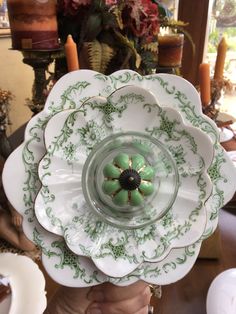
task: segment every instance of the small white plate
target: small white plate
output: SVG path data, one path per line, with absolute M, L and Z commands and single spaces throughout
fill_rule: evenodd
M 21 255 L 10 253 L 0 253 L 0 274 L 8 279 L 11 290 L 11 301 L 10 305 L 9 314 L 14 314 L 18 313 L 31 314 L 31 313 L 40 314 L 46 309 L 47 302 L 46 298 L 45 283 L 45 279 L 41 271 L 36 263 L 32 261 L 29 257 Z

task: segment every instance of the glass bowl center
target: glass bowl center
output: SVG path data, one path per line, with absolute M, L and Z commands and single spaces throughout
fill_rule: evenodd
M 91 209 L 101 218 L 108 223 L 118 227 L 130 229 L 143 227 L 154 222 L 162 217 L 171 207 L 176 199 L 179 183 L 179 177 L 176 165 L 171 155 L 159 141 L 152 137 L 146 134 L 135 132 L 127 132 L 125 133 L 119 133 L 109 136 L 95 146 L 89 155 L 83 168 L 82 179 L 82 184 L 84 196 Z

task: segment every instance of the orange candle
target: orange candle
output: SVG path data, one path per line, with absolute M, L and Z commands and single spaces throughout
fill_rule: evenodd
M 68 72 L 74 71 L 79 69 L 79 63 L 78 56 L 77 47 L 71 35 L 68 35 L 67 40 L 65 44 L 65 52 L 67 63 Z
M 210 65 L 206 63 L 202 63 L 199 67 L 199 77 L 200 93 L 201 101 L 203 106 L 207 106 L 210 103 L 211 99 L 211 92 L 210 73 Z
M 220 42 L 218 46 L 217 52 L 217 56 L 215 65 L 214 78 L 215 80 L 219 80 L 223 78 L 224 68 L 225 61 L 226 55 L 227 50 L 228 46 L 224 37 L 223 37 Z

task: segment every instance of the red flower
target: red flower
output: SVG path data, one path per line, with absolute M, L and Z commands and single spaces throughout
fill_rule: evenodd
M 63 12 L 63 15 L 67 16 L 76 15 L 78 12 L 79 7 L 83 5 L 84 6 L 89 5 L 91 4 L 91 0 L 58 0 L 58 4 L 59 12 Z
M 126 26 L 131 28 L 134 35 L 138 37 L 145 37 L 147 43 L 151 42 L 158 33 L 159 29 L 158 10 L 158 6 L 150 0 L 130 0 L 126 2 L 127 4 L 126 8 L 127 10 L 124 20 Z

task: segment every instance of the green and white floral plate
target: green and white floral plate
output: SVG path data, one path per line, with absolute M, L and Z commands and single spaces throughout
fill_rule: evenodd
M 46 153 L 39 165 L 39 177 L 43 185 L 35 201 L 35 212 L 39 223 L 49 231 L 64 237 L 67 245 L 75 254 L 91 258 L 99 270 L 112 277 L 124 277 L 145 261 L 157 262 L 165 257 L 172 248 L 185 247 L 199 240 L 204 231 L 206 216 L 204 203 L 211 193 L 212 186 L 207 170 L 212 162 L 213 152 L 210 139 L 199 129 L 184 125 L 179 113 L 171 108 L 162 108 L 158 106 L 154 95 L 142 88 L 134 86 L 127 86 L 117 90 L 107 98 L 100 96 L 87 100 L 79 110 L 63 110 L 50 119 L 44 132 L 45 138 Z M 140 168 L 142 179 L 140 185 L 129 191 L 129 187 L 120 188 L 120 178 L 130 170 L 138 175 Z M 113 156 L 118 167 L 113 166 L 109 180 L 104 179 L 103 170 L 112 165 Z M 153 194 L 145 195 L 142 185 L 150 183 L 153 178 Z M 108 184 L 116 184 L 107 197 L 103 192 L 102 187 L 104 182 Z M 115 198 L 120 192 L 124 197 L 116 205 L 113 201 L 113 193 Z M 172 224 L 163 226 L 167 216 L 173 218 Z M 107 114 L 107 106 L 114 107 L 117 111 Z M 151 166 L 154 173 L 150 178 L 150 170 L 147 174 L 143 171 Z M 119 256 L 114 253 L 114 247 L 119 247 Z M 136 158 L 134 166 L 130 165 L 132 157 Z M 95 153 L 92 163 L 85 160 L 90 158 Z M 88 182 L 82 182 L 88 175 Z M 133 195 L 136 203 L 132 202 Z M 99 215 L 96 214 L 99 207 Z M 136 198 L 139 191 L 140 196 Z M 139 203 L 141 197 L 143 202 Z
M 235 170 L 218 142 L 218 134 L 215 125 L 201 113 L 199 97 L 194 88 L 187 82 L 181 78 L 172 75 L 162 74 L 143 77 L 132 71 L 119 71 L 107 77 L 101 74 L 91 71 L 82 70 L 70 73 L 57 82 L 49 96 L 44 110 L 30 121 L 27 127 L 25 135 L 25 141 L 7 160 L 3 175 L 4 186 L 8 197 L 12 204 L 24 217 L 23 226 L 25 232 L 29 238 L 42 247 L 44 265 L 52 277 L 60 283 L 72 286 L 80 286 L 91 285 L 105 281 L 109 281 L 119 284 L 127 284 L 139 279 L 143 279 L 153 283 L 162 284 L 173 282 L 181 278 L 190 270 L 196 259 L 200 246 L 200 241 L 182 248 L 172 249 L 168 255 L 158 262 L 143 262 L 134 270 L 126 276 L 118 278 L 107 276 L 98 270 L 89 258 L 75 255 L 66 247 L 65 243 L 60 235 L 53 235 L 42 228 L 35 217 L 34 208 L 34 200 L 40 189 L 40 183 L 37 170 L 39 161 L 46 154 L 43 137 L 45 127 L 53 115 L 65 109 L 78 109 L 86 101 L 93 96 L 107 97 L 120 87 L 131 85 L 138 86 L 148 90 L 157 98 L 161 108 L 168 106 L 178 110 L 181 115 L 184 124 L 197 127 L 210 137 L 215 155 L 208 171 L 213 185 L 213 190 L 205 205 L 206 211 L 206 223 L 201 239 L 207 238 L 213 232 L 217 224 L 218 212 L 221 206 L 231 198 L 235 190 Z M 122 256 L 124 248 L 117 243 L 110 247 L 114 259 Z M 171 225 L 174 219 L 173 215 L 165 215 L 164 225 Z M 108 107 L 106 113 L 108 118 L 112 116 L 114 108 Z M 174 235 L 170 233 L 170 238 L 166 238 L 167 242 Z M 161 242 L 164 247 L 165 242 Z

